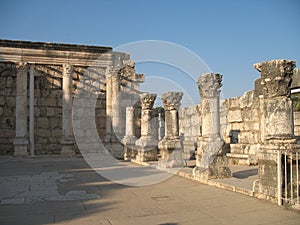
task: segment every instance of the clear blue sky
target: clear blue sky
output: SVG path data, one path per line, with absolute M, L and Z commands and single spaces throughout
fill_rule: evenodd
M 126 43 L 143 40 L 162 40 L 176 43 L 193 51 L 206 62 L 213 72 L 219 72 L 224 75 L 223 82 L 224 86 L 222 90 L 225 97 L 241 96 L 245 91 L 253 89 L 253 82 L 259 75 L 252 65 L 257 62 L 274 59 L 295 59 L 300 65 L 300 0 L 285 0 L 213 1 L 168 0 L 104 1 L 38 0 L 19 1 L 13 0 L 0 0 L 0 38 L 5 39 L 38 41 L 110 46 L 115 47 Z M 169 76 L 176 76 L 176 72 L 157 66 L 147 65 L 137 65 L 138 72 L 151 76 L 170 72 Z

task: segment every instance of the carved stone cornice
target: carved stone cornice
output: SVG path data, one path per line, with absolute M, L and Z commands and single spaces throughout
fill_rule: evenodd
M 165 111 L 170 110 L 176 110 L 178 111 L 181 104 L 181 102 L 183 94 L 182 92 L 167 92 L 162 95 L 162 98 Z
M 141 95 L 140 93 L 140 97 L 142 108 L 143 109 L 152 109 L 156 98 L 156 94 L 146 93 L 142 93 Z
M 201 98 L 209 98 L 218 97 L 221 91 L 222 83 L 222 75 L 217 73 L 208 73 L 200 76 L 197 83 L 198 85 L 198 87 Z
M 292 60 L 270 60 L 272 61 L 267 61 L 255 64 L 254 63 L 254 68 L 258 70 L 261 74 L 260 83 L 262 87 L 262 93 L 265 98 L 269 98 L 281 96 L 285 96 L 290 97 L 290 89 L 292 81 L 293 71 L 295 67 L 296 62 Z

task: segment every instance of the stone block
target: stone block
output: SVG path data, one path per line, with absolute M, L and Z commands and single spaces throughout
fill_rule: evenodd
M 241 110 L 231 110 L 233 111 L 229 111 L 228 114 L 228 122 L 241 122 L 243 121 L 242 118 Z
M 244 94 L 244 95 L 239 98 L 239 103 L 241 108 L 248 108 L 252 106 L 253 102 L 254 95 L 254 91 L 249 91 L 245 93 Z
M 60 129 L 52 129 L 51 132 L 51 137 L 61 137 L 62 135 L 62 130 Z
M 49 117 L 50 125 L 51 129 L 56 128 L 60 128 L 59 123 L 59 121 L 62 119 L 58 118 L 52 118 L 54 117 L 50 118 Z
M 251 110 L 244 110 L 242 114 L 242 117 L 244 121 L 259 121 L 259 113 L 258 109 L 255 109 Z
M 0 105 L 4 105 L 5 103 L 5 97 L 4 96 L 0 96 Z
M 0 107 L 0 116 L 2 116 L 4 109 L 3 111 L 3 107 Z
M 260 129 L 260 124 L 257 122 L 245 122 L 244 125 L 244 130 L 249 131 L 259 131 Z
M 49 119 L 47 118 L 37 118 L 36 121 L 36 126 L 37 128 L 41 128 L 46 129 L 50 127 L 49 124 Z
M 35 129 L 35 133 L 39 136 L 45 137 L 49 137 L 50 135 L 50 131 L 51 130 L 47 129 L 37 128 L 39 129 Z
M 46 112 L 47 110 L 46 116 L 49 117 L 53 117 L 55 113 L 54 112 L 54 108 L 50 107 L 47 107 Z
M 228 104 L 230 109 L 240 108 L 239 102 L 239 98 L 237 96 L 236 98 L 232 98 L 228 99 Z
M 251 143 L 253 144 L 258 143 L 259 139 L 258 137 L 260 136 L 255 132 L 241 132 L 239 136 L 239 142 L 245 144 Z

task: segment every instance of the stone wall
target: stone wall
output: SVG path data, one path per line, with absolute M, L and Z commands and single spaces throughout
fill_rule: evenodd
M 294 133 L 297 138 L 300 138 L 300 112 L 294 112 Z
M 193 158 L 195 155 L 195 151 L 197 147 L 197 140 L 200 132 L 201 122 L 199 116 L 198 109 L 198 105 L 194 105 L 186 108 L 181 108 L 179 111 L 179 132 L 182 143 L 184 147 L 184 158 L 186 159 Z
M 238 164 L 256 164 L 255 152 L 258 150 L 260 141 L 260 127 L 259 104 L 259 98 L 254 96 L 254 91 L 249 91 L 242 96 L 234 98 L 229 98 L 221 102 L 220 116 L 221 136 L 226 143 L 227 151 L 232 154 L 228 154 L 231 163 Z M 197 143 L 197 139 L 200 133 L 202 123 L 199 118 L 201 113 L 199 109 L 199 105 L 195 105 L 187 108 L 180 109 L 179 114 L 179 124 L 185 152 L 186 159 L 192 156 L 192 152 L 196 150 Z
M 261 138 L 260 123 L 260 109 L 259 98 L 254 95 L 254 91 L 248 91 L 243 96 L 234 98 L 226 99 L 223 103 L 221 107 L 221 133 L 224 140 L 229 146 L 230 153 L 227 155 L 231 163 L 236 164 L 256 164 L 256 153 L 259 148 L 260 138 Z
M 0 75 L 1 73 L 0 80 L 0 155 L 11 155 L 14 149 L 13 142 L 15 135 L 15 110 L 16 100 L 15 102 L 16 92 L 15 83 L 16 77 L 16 69 L 14 63 L 0 63 Z
M 62 146 L 61 144 L 62 134 L 62 100 L 63 96 L 62 83 L 62 66 L 44 65 L 35 65 L 34 76 L 34 97 L 34 120 L 35 132 L 34 136 L 35 142 L 35 152 L 37 155 L 44 154 L 60 154 Z M 16 66 L 12 63 L 2 63 L 0 65 L 0 84 L 1 88 L 0 95 L 0 155 L 11 155 L 14 149 L 13 142 L 15 135 L 15 119 L 16 96 L 15 92 L 16 88 Z M 106 96 L 104 88 L 96 101 L 95 116 L 96 125 L 100 138 L 104 138 L 106 133 L 105 129 L 106 125 Z M 75 67 L 74 70 L 72 80 L 72 88 L 73 98 L 76 93 L 77 84 L 87 69 L 83 67 Z M 104 85 L 105 83 L 105 75 L 101 78 Z M 29 122 L 29 118 L 27 118 L 28 124 Z

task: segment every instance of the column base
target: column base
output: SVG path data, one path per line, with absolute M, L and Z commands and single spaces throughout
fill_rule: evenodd
M 254 192 L 263 196 L 267 196 L 268 199 L 272 200 L 276 200 L 278 196 L 278 167 L 278 162 L 277 150 L 281 151 L 280 155 L 280 159 L 282 160 L 284 152 L 288 153 L 298 149 L 300 149 L 300 145 L 296 144 L 296 139 L 288 139 L 286 140 L 271 140 L 266 143 L 261 145 L 259 151 L 257 155 L 258 159 L 258 180 L 253 184 L 253 188 Z M 282 162 L 281 174 L 284 178 L 284 162 Z M 290 165 L 287 165 L 287 170 L 290 170 Z M 290 156 L 287 154 L 287 158 Z M 288 181 L 288 187 L 290 184 Z M 283 182 L 285 181 L 280 181 Z
M 14 140 L 14 151 L 13 155 L 17 157 L 24 157 L 29 155 L 28 152 L 28 148 L 29 142 L 27 138 L 20 137 L 16 137 Z
M 219 179 L 228 178 L 232 177 L 231 171 L 228 165 L 227 159 L 225 155 L 217 155 L 213 161 L 213 162 L 209 164 L 208 168 L 202 167 L 198 167 L 196 166 L 193 170 L 193 176 L 198 178 L 199 179 L 203 180 L 214 179 Z
M 138 139 L 134 136 L 125 136 L 122 140 L 123 145 L 124 143 L 124 160 L 126 160 L 135 159 L 135 158 L 137 154 L 138 153 L 136 148 L 135 145 L 135 141 Z
M 159 142 L 158 146 L 161 153 L 161 158 L 160 158 L 158 163 L 158 167 L 163 168 L 168 168 L 183 167 L 185 166 L 185 162 L 183 156 L 183 150 L 179 139 L 168 140 L 164 139 L 163 140 Z
M 219 137 L 214 138 L 200 138 L 198 144 L 198 148 L 196 156 L 196 166 L 193 170 L 193 175 L 199 179 L 207 180 L 210 179 L 219 179 L 228 178 L 232 176 L 230 168 L 228 166 L 228 161 L 225 154 L 227 154 L 223 150 L 224 144 L 223 140 Z
M 144 162 L 149 161 L 153 161 L 157 160 L 157 141 L 152 137 L 142 137 L 135 142 L 135 143 L 137 150 L 136 161 Z
M 76 155 L 75 148 L 74 150 L 74 145 L 67 145 L 63 146 L 61 151 L 61 155 L 69 156 L 73 156 Z

